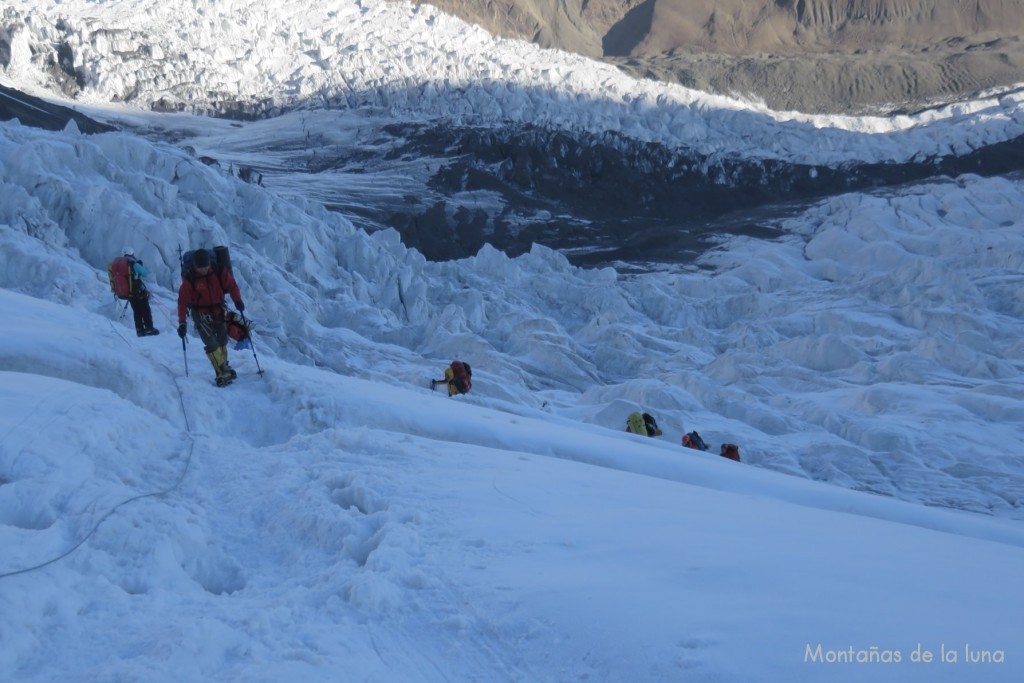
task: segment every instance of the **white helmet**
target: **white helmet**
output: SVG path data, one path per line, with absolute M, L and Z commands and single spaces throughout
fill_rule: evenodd
M 125 247 L 122 251 L 122 255 L 125 256 L 134 256 L 135 252 L 133 248 L 131 247 Z

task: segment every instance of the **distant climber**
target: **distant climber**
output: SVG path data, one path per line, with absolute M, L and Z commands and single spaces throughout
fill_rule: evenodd
M 182 260 L 182 280 L 178 296 L 178 336 L 184 338 L 187 332 L 186 314 L 190 312 L 197 331 L 204 344 L 204 350 L 216 373 L 215 382 L 217 386 L 225 386 L 237 378 L 237 372 L 229 365 L 227 348 L 228 332 L 225 317 L 224 297 L 229 294 L 239 314 L 245 310 L 238 286 L 232 274 L 226 247 L 218 247 L 213 250 L 199 249 L 186 253 Z
M 150 295 L 142 279 L 151 275 L 141 259 L 136 258 L 133 247 L 124 247 L 121 256 L 114 259 L 108 266 L 108 275 L 112 291 L 120 299 L 128 301 L 132 309 L 137 337 L 159 335 L 159 330 L 154 327 L 149 299 Z
M 648 413 L 632 412 L 627 418 L 627 424 L 626 431 L 637 434 L 653 437 L 662 435 L 662 432 L 658 426 L 654 417 Z
M 710 447 L 702 438 L 697 431 L 692 431 L 681 436 L 681 442 L 684 447 L 704 451 L 708 451 Z
M 682 446 L 696 450 L 707 451 L 711 449 L 711 445 L 706 443 L 696 430 L 686 434 L 681 437 Z M 734 461 L 741 462 L 738 445 L 729 443 L 725 443 L 720 445 L 720 456 Z
M 741 462 L 738 445 L 732 444 L 722 444 L 720 450 L 721 457 L 733 460 L 739 462 Z
M 469 364 L 461 361 L 455 360 L 444 370 L 444 379 L 432 379 L 430 386 L 431 390 L 435 389 L 438 384 L 446 384 L 449 396 L 468 393 L 472 387 L 471 379 L 472 375 L 472 371 Z

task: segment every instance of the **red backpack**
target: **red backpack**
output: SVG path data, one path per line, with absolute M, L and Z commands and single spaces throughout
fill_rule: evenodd
M 233 311 L 225 311 L 225 319 L 228 336 L 236 342 L 235 349 L 249 348 L 252 344 L 248 344 L 252 327 L 248 321 L 244 321 L 241 316 Z
M 130 298 L 132 294 L 132 268 L 130 260 L 124 256 L 119 256 L 114 259 L 108 265 L 108 277 L 111 289 L 115 296 L 119 299 L 126 300 Z
M 734 444 L 721 444 L 720 456 L 739 462 L 741 461 L 738 446 Z

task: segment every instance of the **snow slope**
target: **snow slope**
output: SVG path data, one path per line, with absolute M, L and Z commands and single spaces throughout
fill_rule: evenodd
M 635 276 L 570 267 L 559 254 L 540 247 L 514 260 L 490 248 L 463 262 L 432 263 L 402 246 L 393 230 L 368 235 L 314 204 L 289 203 L 175 150 L 118 133 L 95 136 L 47 133 L 7 124 L 3 144 L 8 252 L 5 284 L 31 295 L 108 313 L 104 263 L 125 244 L 132 244 L 153 270 L 161 308 L 170 316 L 178 280 L 177 249 L 197 244 L 229 244 L 261 335 L 284 358 L 358 376 L 419 385 L 452 357 L 464 357 L 478 369 L 476 399 L 510 401 L 617 429 L 635 406 L 653 411 L 676 442 L 680 433 L 697 427 L 712 443 L 740 442 L 750 463 L 927 504 L 1021 517 L 1021 390 L 1021 187 L 1018 181 L 964 177 L 886 197 L 846 194 L 786 222 L 787 237 L 770 244 L 739 238 L 704 258 L 714 269 Z M 33 239 L 74 254 L 75 270 L 60 260 L 41 268 L 26 252 Z
M 782 221 L 781 240 L 729 239 L 690 268 L 634 275 L 576 268 L 543 246 L 514 259 L 488 247 L 472 258 L 435 264 L 403 246 L 394 230 L 367 234 L 314 201 L 287 198 L 204 163 L 180 148 L 124 133 L 47 132 L 0 122 L 0 548 L 0 680 L 310 680 L 481 681 L 646 680 L 1019 680 L 1024 453 L 1022 179 L 963 176 L 884 193 L 838 195 Z M 804 130 L 814 143 L 795 153 L 834 159 L 913 156 L 922 139 L 957 148 L 1015 131 L 1013 96 L 906 119 L 801 127 L 784 115 L 754 112 L 768 128 L 752 127 L 737 102 L 735 153 L 758 154 L 774 131 Z M 194 333 L 184 348 L 173 333 L 178 248 L 228 243 L 249 314 L 257 324 L 256 350 L 230 353 L 241 379 L 218 390 Z M 525 79 L 559 56 L 516 43 L 485 44 L 481 35 L 424 8 L 373 3 L 318 5 L 243 6 L 266 24 L 331 27 L 357 23 L 386 50 L 406 37 L 410 69 L 425 64 L 402 22 L 416 20 L 427 43 L 467 48 L 452 64 L 523 50 Z M 216 36 L 224 50 L 213 74 L 241 53 L 234 41 L 242 4 L 118 5 L 121 17 L 180 22 L 186 29 L 151 36 L 194 42 L 195 73 L 202 74 L 203 36 Z M 158 337 L 139 339 L 106 286 L 105 263 L 130 244 L 151 269 Z M 112 3 L 16 4 L 5 15 L 32 16 L 14 35 L 19 46 L 63 24 L 111 21 Z M 425 385 L 455 356 L 473 363 L 474 391 L 453 400 Z M 740 443 L 744 464 L 680 448 L 678 435 L 696 427 L 711 443 Z M 48 76 L 21 47 L 2 77 L 24 90 Z M 654 412 L 666 435 L 649 440 L 622 432 L 625 415 L 638 408 Z M 261 73 L 292 73 L 288 41 L 259 49 Z M 623 105 L 550 105 L 578 124 Z M 125 75 L 118 49 L 100 53 L 89 69 Z M 106 92 L 97 77 L 81 96 L 103 102 Z M 110 106 L 110 116 L 140 121 L 141 112 Z M 580 61 L 581 81 L 606 76 Z M 111 34 L 75 29 L 95 44 Z M 394 107 L 414 112 L 434 99 Z M 726 131 L 729 116 L 708 116 Z
M 314 205 L 289 204 L 174 150 L 122 134 L 49 133 L 3 124 L 2 222 L 0 512 L 4 557 L 0 572 L 0 675 L 16 680 L 641 680 L 882 679 L 891 680 L 1014 680 L 1020 676 L 1020 479 L 1019 267 L 1018 184 L 970 178 L 886 201 L 849 197 L 819 208 L 821 227 L 772 245 L 742 240 L 708 257 L 719 270 L 620 278 L 611 270 L 583 271 L 544 248 L 514 260 L 488 249 L 466 262 L 428 263 L 386 232 L 368 236 Z M 257 355 L 231 353 L 243 377 L 228 389 L 216 389 L 195 338 L 184 353 L 171 331 L 176 244 L 230 242 L 266 377 L 255 375 Z M 103 262 L 127 241 L 153 269 L 159 337 L 138 339 L 107 294 Z M 477 368 L 473 393 L 450 401 L 424 386 L 453 355 Z M 678 434 L 696 425 L 712 442 L 739 441 L 746 465 L 679 448 Z M 620 431 L 626 412 L 642 406 L 657 413 L 667 436 L 646 440 Z M 845 210 L 875 217 L 860 234 L 829 222 Z M 960 256 L 929 266 L 947 242 L 960 246 Z M 864 239 L 888 225 L 886 250 Z M 917 293 L 946 298 L 926 305 L 900 300 Z M 926 240 L 914 233 L 924 214 L 934 222 Z M 931 664 L 911 661 L 918 646 L 934 654 Z M 889 498 L 846 490 L 842 486 L 887 492 Z M 968 241 L 954 219 L 976 226 Z M 769 470 L 824 478 L 839 487 Z

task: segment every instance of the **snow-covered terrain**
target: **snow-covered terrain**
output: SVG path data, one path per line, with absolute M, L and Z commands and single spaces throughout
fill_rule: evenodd
M 125 102 L 172 111 L 273 114 L 297 107 L 340 108 L 376 107 L 408 117 L 444 120 L 449 123 L 529 123 L 601 133 L 610 131 L 702 154 L 784 159 L 794 163 L 821 164 L 898 161 L 966 151 L 1024 134 L 1024 89 L 909 116 L 881 117 L 812 116 L 773 112 L 755 105 L 652 81 L 638 81 L 605 64 L 520 41 L 495 41 L 484 31 L 436 11 L 432 6 L 382 0 L 317 2 L 302 0 L 269 3 L 252 0 L 79 2 L 15 0 L 3 15 L 11 53 L 5 76 L 22 84 L 48 88 L 59 82 L 85 104 Z
M 486 242 L 516 256 L 537 242 L 564 249 L 577 264 L 614 264 L 623 260 L 669 261 L 708 248 L 703 234 L 767 234 L 762 214 L 847 191 L 867 191 L 926 179 L 935 173 L 988 175 L 1024 170 L 1024 89 L 1012 87 L 978 100 L 896 117 L 806 116 L 627 76 L 606 65 L 517 41 L 499 41 L 426 5 L 379 2 L 238 2 L 171 3 L 144 0 L 112 3 L 19 2 L 5 10 L 0 28 L 0 60 L 6 76 L 24 89 L 66 93 L 80 109 L 103 108 L 99 115 L 152 138 L 172 139 L 227 167 L 256 167 L 266 187 L 343 210 L 362 228 L 395 227 L 406 242 L 434 260 L 474 255 Z M 236 119 L 273 115 L 273 123 L 196 126 L 187 117 L 147 116 L 149 111 L 217 112 Z
M 139 131 L 86 135 L 0 122 L 0 596 L 0 680 L 426 680 L 1017 680 L 1021 677 L 1024 466 L 1024 184 L 1018 176 L 939 178 L 882 193 L 837 195 L 780 221 L 780 239 L 730 238 L 689 266 L 636 274 L 573 267 L 561 253 L 539 246 L 514 259 L 489 246 L 467 259 L 432 263 L 387 229 L 368 234 L 300 190 L 304 176 L 280 172 L 276 186 L 262 187 L 199 155 L 272 167 L 282 150 L 237 159 L 216 144 L 225 123 L 146 110 L 161 98 L 213 112 L 231 96 L 247 108 L 346 106 L 306 117 L 312 135 L 336 140 L 372 120 L 535 120 L 757 158 L 778 154 L 793 162 L 897 161 L 967 150 L 1020 136 L 1022 100 L 1014 94 L 895 120 L 782 115 L 624 76 L 585 60 L 490 38 L 426 7 L 377 3 L 14 3 L 4 14 L 12 51 L 0 83 L 39 95 L 56 86 L 40 46 L 69 45 L 82 110 Z M 241 379 L 219 390 L 193 332 L 185 349 L 174 334 L 179 248 L 227 243 L 256 334 L 256 351 L 231 351 Z M 150 267 L 159 337 L 139 338 L 108 290 L 105 265 L 128 244 Z M 474 390 L 451 400 L 426 388 L 453 357 L 473 363 Z M 714 444 L 739 443 L 743 464 L 680 448 L 679 436 L 693 428 Z M 625 415 L 639 408 L 656 414 L 665 436 L 648 440 L 623 432 Z M 228 124 L 270 140 L 275 119 Z M 152 139 L 155 129 L 194 144 L 192 150 Z M 430 90 L 462 87 L 462 100 Z

